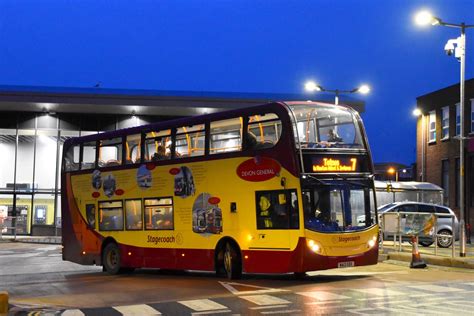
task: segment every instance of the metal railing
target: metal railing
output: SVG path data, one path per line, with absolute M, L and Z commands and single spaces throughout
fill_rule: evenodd
M 434 215 L 435 217 L 434 231 L 431 237 L 435 245 L 433 254 L 438 255 L 438 238 L 451 238 L 451 245 L 452 253 L 451 255 L 454 259 L 455 253 L 456 225 L 456 219 L 454 215 L 442 213 L 430 213 L 408 212 L 389 212 L 381 214 L 382 218 L 380 222 L 381 236 L 382 241 L 381 246 L 383 251 L 383 242 L 385 238 L 385 235 L 393 235 L 393 245 L 396 250 L 398 245 L 398 251 L 402 251 L 402 242 L 404 238 L 406 240 L 413 235 L 403 233 L 404 223 L 401 222 L 408 215 Z M 447 218 L 451 218 L 451 235 L 443 234 L 438 234 L 439 223 L 438 218 Z

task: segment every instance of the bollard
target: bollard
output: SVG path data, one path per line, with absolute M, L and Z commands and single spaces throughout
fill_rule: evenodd
M 8 312 L 9 306 L 8 300 L 9 296 L 8 297 L 8 292 L 4 291 L 0 291 L 0 314 L 5 314 L 5 316 Z
M 421 258 L 420 251 L 419 253 L 418 246 L 418 236 L 413 235 L 412 237 L 411 235 L 412 247 L 412 259 L 410 264 L 410 268 L 426 268 L 427 265 L 426 264 Z

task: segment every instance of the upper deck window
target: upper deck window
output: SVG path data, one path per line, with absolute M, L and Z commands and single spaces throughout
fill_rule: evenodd
M 112 139 L 100 140 L 99 143 L 100 148 L 99 151 L 99 167 L 110 166 L 116 166 L 121 165 L 122 161 L 122 137 L 110 138 Z
M 281 136 L 282 130 L 282 125 L 280 120 L 276 114 L 272 113 L 268 113 L 263 115 L 254 115 L 248 118 L 247 143 L 247 147 L 256 149 L 263 148 L 268 148 L 273 146 L 277 143 Z
M 200 156 L 204 155 L 205 149 L 205 124 L 197 124 L 199 125 L 187 126 L 181 127 L 177 129 L 176 138 L 176 150 L 175 148 L 177 158 L 182 157 L 196 156 Z
M 125 150 L 126 155 L 125 160 L 126 164 L 128 164 L 139 163 L 141 158 L 141 134 L 133 134 L 131 135 L 127 135 L 126 138 L 125 146 L 126 152 Z
M 218 153 L 240 151 L 242 144 L 242 118 L 235 118 L 231 119 L 211 122 L 210 127 L 210 154 L 214 154 Z
M 151 161 L 166 160 L 171 158 L 171 131 L 169 128 L 168 130 L 156 131 L 147 132 L 145 136 L 145 161 Z
M 79 169 L 80 149 L 80 144 L 69 147 L 66 153 L 65 154 L 64 161 L 64 165 L 65 171 L 75 171 Z
M 362 134 L 356 119 L 354 115 L 349 110 L 342 107 L 335 107 L 312 105 L 293 105 L 291 107 L 296 117 L 297 124 L 294 128 L 298 143 L 304 148 L 363 148 Z
M 82 157 L 81 168 L 82 170 L 87 169 L 91 169 L 95 168 L 96 152 L 96 143 L 97 142 L 93 141 L 91 142 L 87 142 L 82 145 Z

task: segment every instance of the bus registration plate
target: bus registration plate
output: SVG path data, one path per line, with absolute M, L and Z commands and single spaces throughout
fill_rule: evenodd
M 339 262 L 338 264 L 338 268 L 343 268 L 354 267 L 354 261 L 347 261 L 345 262 Z

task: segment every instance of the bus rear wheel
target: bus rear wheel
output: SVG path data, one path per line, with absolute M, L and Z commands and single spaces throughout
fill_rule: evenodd
M 242 270 L 242 265 L 239 253 L 233 245 L 229 243 L 227 243 L 225 247 L 224 256 L 224 268 L 228 279 L 239 279 L 241 278 Z
M 102 260 L 104 271 L 112 275 L 118 274 L 120 271 L 121 260 L 120 255 L 120 250 L 116 243 L 110 243 L 104 248 L 103 252 L 103 256 Z

